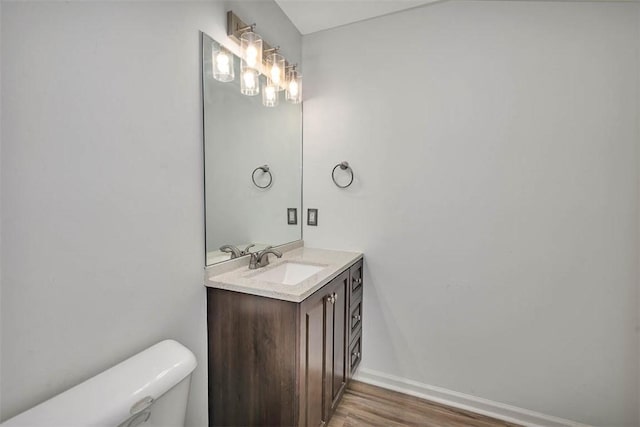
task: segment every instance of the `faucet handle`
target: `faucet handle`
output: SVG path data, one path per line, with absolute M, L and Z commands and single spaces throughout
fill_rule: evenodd
M 255 244 L 251 243 L 253 244 L 250 244 L 242 251 L 241 252 L 242 255 L 246 255 L 250 253 L 249 250 L 251 248 L 255 246 Z
M 275 255 L 279 258 L 282 257 L 282 253 L 271 246 L 268 246 L 257 254 L 257 266 L 259 267 L 263 267 L 267 265 L 269 265 L 269 256 L 268 256 L 270 253 Z
M 231 254 L 231 259 L 237 258 L 238 257 L 242 255 L 241 251 L 239 249 L 232 245 L 223 245 L 218 249 L 222 252 Z
M 271 246 L 266 246 L 263 250 L 249 253 L 250 257 L 249 269 L 254 269 L 262 267 L 269 265 L 269 253 L 273 254 L 279 258 L 282 257 L 282 253 Z

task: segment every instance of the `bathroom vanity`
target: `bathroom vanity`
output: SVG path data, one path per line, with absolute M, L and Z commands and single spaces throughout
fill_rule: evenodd
M 217 426 L 321 426 L 330 420 L 361 357 L 362 282 L 362 254 L 302 247 L 302 165 L 302 105 L 283 101 L 277 108 L 265 108 L 262 96 L 247 96 L 242 79 L 233 78 L 242 74 L 242 59 L 229 52 L 226 39 L 221 43 L 202 33 L 202 54 L 204 147 L 205 251 L 208 321 L 209 425 Z M 284 252 L 281 258 L 255 253 L 267 244 L 276 246 Z M 218 61 L 225 57 L 227 78 L 221 79 Z M 250 263 L 247 254 L 250 248 L 253 254 Z
M 339 403 L 348 382 L 361 360 L 363 273 L 363 259 L 360 253 L 323 250 L 302 247 L 284 253 L 282 258 L 261 269 L 250 270 L 245 266 L 207 278 L 208 343 L 209 357 L 209 425 L 214 426 L 321 426 L 327 423 Z

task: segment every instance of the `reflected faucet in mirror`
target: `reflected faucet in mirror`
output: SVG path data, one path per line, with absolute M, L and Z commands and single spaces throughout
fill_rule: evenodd
M 249 254 L 249 250 L 250 248 L 255 246 L 255 244 L 250 244 L 243 250 L 239 250 L 236 246 L 230 245 L 224 245 L 219 248 L 220 252 L 230 253 L 231 255 L 231 259 L 237 258 L 245 255 Z
M 249 269 L 255 269 L 263 267 L 269 265 L 269 259 L 268 254 L 270 253 L 276 255 L 276 257 L 281 258 L 282 254 L 281 252 L 272 248 L 272 246 L 269 246 L 261 251 L 255 252 L 250 254 L 251 256 L 250 260 Z

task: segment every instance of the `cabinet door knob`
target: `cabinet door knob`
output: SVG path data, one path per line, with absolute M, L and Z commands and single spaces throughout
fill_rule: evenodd
M 336 293 L 332 294 L 328 296 L 327 295 L 327 299 L 331 304 L 335 304 L 336 300 L 336 295 L 334 294 Z
M 352 281 L 357 284 L 359 285 L 362 284 L 362 278 L 357 278 L 359 279 L 353 278 Z
M 353 318 L 355 321 L 360 321 L 361 319 L 361 315 L 357 314 L 359 315 L 354 315 Z

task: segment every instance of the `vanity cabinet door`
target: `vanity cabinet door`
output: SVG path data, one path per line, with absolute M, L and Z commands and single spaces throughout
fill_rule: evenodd
M 297 322 L 299 318 L 299 306 L 295 303 L 220 289 L 207 288 L 208 334 L 209 426 L 290 426 L 295 424 L 297 402 L 295 392 L 297 385 L 296 367 L 297 363 Z M 314 350 L 322 354 L 322 343 Z M 320 329 L 320 342 L 322 338 L 322 329 Z
M 299 426 L 313 427 L 324 426 L 337 406 L 345 389 L 349 367 L 347 358 L 348 346 L 348 324 L 347 320 L 348 308 L 349 271 L 347 270 L 301 303 L 301 311 L 300 334 L 301 338 L 300 367 L 300 379 Z
M 326 332 L 325 317 L 326 307 L 330 302 L 331 293 L 323 288 L 305 300 L 301 305 L 300 335 L 301 339 L 300 362 L 300 383 L 299 416 L 298 425 L 306 427 L 320 427 L 325 425 L 327 420 L 327 413 L 325 409 L 325 338 Z
M 348 302 L 349 282 L 349 271 L 345 271 L 333 280 L 329 285 L 330 296 L 326 305 L 326 362 L 326 377 L 328 385 L 326 391 L 327 413 L 327 420 L 338 405 L 346 386 L 348 371 L 348 366 L 346 361 L 348 332 L 348 324 L 347 319 L 349 306 Z

